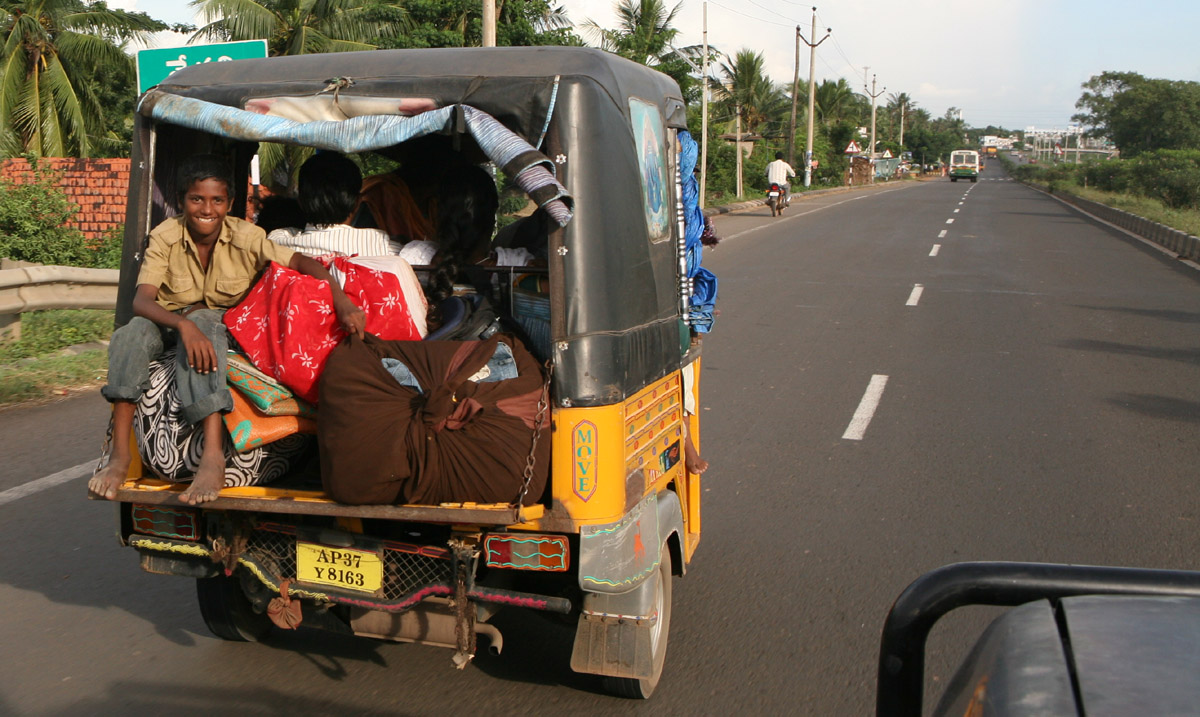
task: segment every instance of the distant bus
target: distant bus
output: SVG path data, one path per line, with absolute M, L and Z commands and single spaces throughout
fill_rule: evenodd
M 960 178 L 965 178 L 973 182 L 977 181 L 980 168 L 980 157 L 978 152 L 971 150 L 956 150 L 951 153 L 949 169 L 949 175 L 952 182 L 956 181 Z

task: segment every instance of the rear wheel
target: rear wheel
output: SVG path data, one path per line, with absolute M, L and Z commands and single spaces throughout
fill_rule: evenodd
M 778 203 L 776 197 L 768 197 L 767 204 L 771 211 L 771 214 L 773 218 L 778 215 L 777 206 Z
M 256 642 L 265 637 L 271 630 L 272 622 L 266 614 L 256 613 L 252 605 L 243 592 L 237 578 L 223 575 L 197 579 L 197 594 L 201 615 L 208 629 L 216 636 L 224 640 Z
M 658 684 L 662 673 L 667 647 L 670 623 L 672 596 L 672 565 L 669 547 L 664 545 L 661 552 L 662 556 L 658 573 L 658 584 L 655 595 L 655 607 L 658 617 L 651 636 L 653 671 L 650 678 L 603 677 L 604 689 L 612 695 L 634 699 L 649 699 Z

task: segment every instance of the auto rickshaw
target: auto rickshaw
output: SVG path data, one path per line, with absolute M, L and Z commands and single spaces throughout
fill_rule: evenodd
M 1196 645 L 1200 630 L 1200 572 L 1191 571 L 1035 563 L 973 562 L 943 566 L 918 578 L 903 591 L 889 611 L 882 630 L 878 665 L 876 712 L 877 717 L 919 717 L 923 712 L 925 643 L 936 622 L 956 608 L 975 605 L 1012 607 L 990 623 L 947 685 L 932 714 L 1010 717 L 1021 715 L 1175 715 L 1195 713 L 1200 689 L 1196 676 L 1200 661 Z
M 649 698 L 662 674 L 671 620 L 672 577 L 686 573 L 700 539 L 700 476 L 687 471 L 681 448 L 688 435 L 699 448 L 699 417 L 684 408 L 699 401 L 700 343 L 691 321 L 678 134 L 686 129 L 684 100 L 671 78 L 618 57 L 592 49 L 541 47 L 375 51 L 207 63 L 182 69 L 141 97 L 136 118 L 117 323 L 129 321 L 141 253 L 149 230 L 172 214 L 173 170 L 186 155 L 203 152 L 230 158 L 238 186 L 246 186 L 261 141 L 367 155 L 400 156 L 407 142 L 433 137 L 476 161 L 490 160 L 509 176 L 521 172 L 520 160 L 550 168 L 562 191 L 533 188 L 534 202 L 559 201 L 570 210 L 569 221 L 547 230 L 546 267 L 519 270 L 536 277 L 547 309 L 543 355 L 552 376 L 543 439 L 551 443 L 550 475 L 543 495 L 494 504 L 344 505 L 290 473 L 266 485 L 224 488 L 216 500 L 195 508 L 178 500 L 183 486 L 159 479 L 136 461 L 118 495 L 121 542 L 137 551 L 145 571 L 195 578 L 201 614 L 214 635 L 228 640 L 257 641 L 274 628 L 265 613 L 273 600 L 301 602 L 304 623 L 379 638 L 449 646 L 460 668 L 472 658 L 478 633 L 498 652 L 502 636 L 487 620 L 502 606 L 564 614 L 578 623 L 570 667 L 602 677 L 609 692 L 636 698 Z M 318 579 L 303 564 L 314 550 L 336 551 L 348 560 L 381 566 L 365 586 Z M 498 125 L 520 143 L 485 137 Z M 484 115 L 497 121 L 481 132 L 476 120 Z M 236 201 L 231 215 L 245 216 L 245 202 Z M 501 297 L 500 314 L 512 309 L 511 297 Z

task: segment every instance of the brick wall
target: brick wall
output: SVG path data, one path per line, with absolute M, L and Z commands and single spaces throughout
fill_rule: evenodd
M 73 223 L 90 240 L 100 239 L 111 227 L 124 225 L 129 178 L 130 160 L 126 158 L 40 158 L 38 164 L 62 173 L 59 184 L 69 200 L 78 206 L 79 210 Z M 30 165 L 25 158 L 0 159 L 0 176 L 20 182 L 30 174 Z M 253 189 L 248 179 L 244 195 L 246 199 L 245 216 L 250 217 L 257 215 L 257 207 L 253 197 Z M 264 186 L 260 188 L 260 198 L 270 196 L 271 192 Z
M 100 239 L 109 228 L 124 224 L 130 162 L 128 158 L 43 158 L 38 161 L 40 166 L 49 167 L 62 174 L 59 185 L 69 200 L 80 208 L 73 223 L 90 240 Z M 0 176 L 19 182 L 30 174 L 30 164 L 23 158 L 0 160 Z

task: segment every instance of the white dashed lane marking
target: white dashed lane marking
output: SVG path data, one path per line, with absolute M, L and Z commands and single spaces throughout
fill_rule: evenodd
M 915 284 L 906 303 L 906 306 L 916 306 L 918 303 L 924 289 L 923 285 L 919 284 Z
M 842 438 L 848 440 L 862 440 L 882 397 L 888 379 L 887 375 L 873 375 L 865 392 Z

